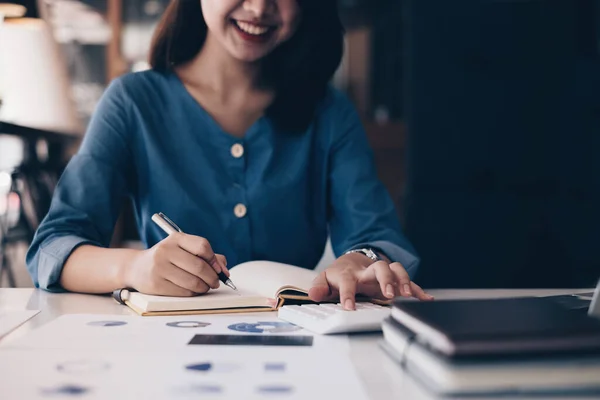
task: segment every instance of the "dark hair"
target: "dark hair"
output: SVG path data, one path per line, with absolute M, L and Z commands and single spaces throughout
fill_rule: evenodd
M 280 129 L 291 132 L 304 132 L 312 121 L 317 106 L 326 93 L 329 82 L 340 64 L 343 54 L 343 41 L 344 31 L 338 12 L 337 0 L 297 0 L 302 13 L 302 19 L 294 36 L 269 54 L 264 61 L 263 80 L 276 90 L 276 98 L 266 113 Z M 202 48 L 207 32 L 207 28 L 202 12 L 200 0 L 172 0 L 165 12 L 156 30 L 151 47 L 149 62 L 153 69 L 159 71 L 169 71 L 174 67 L 192 60 Z

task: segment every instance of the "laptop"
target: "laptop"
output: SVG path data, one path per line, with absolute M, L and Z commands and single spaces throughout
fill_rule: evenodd
M 577 293 L 562 295 L 545 296 L 544 298 L 557 302 L 562 306 L 574 312 L 583 313 L 591 317 L 600 318 L 600 280 L 599 280 L 594 292 Z

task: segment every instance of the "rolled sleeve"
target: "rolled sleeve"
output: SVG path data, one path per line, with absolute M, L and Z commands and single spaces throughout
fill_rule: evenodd
M 35 285 L 42 289 L 53 292 L 63 292 L 64 290 L 59 283 L 63 265 L 75 249 L 82 245 L 90 244 L 88 245 L 100 246 L 100 243 L 84 238 L 72 235 L 55 238 L 43 246 L 36 254 L 37 260 L 31 264 L 36 265 L 37 269 L 33 275 L 36 280 Z

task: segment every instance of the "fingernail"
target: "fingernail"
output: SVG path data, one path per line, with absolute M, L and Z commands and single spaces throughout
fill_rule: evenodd
M 404 287 L 405 292 L 409 295 L 412 295 L 412 293 L 410 289 L 410 286 L 407 284 L 405 284 Z
M 393 297 L 394 295 L 394 290 L 392 285 L 390 284 L 389 283 L 386 287 L 386 295 L 389 297 Z
M 353 310 L 353 303 L 351 299 L 347 299 L 344 304 L 345 305 L 345 309 L 348 310 Z

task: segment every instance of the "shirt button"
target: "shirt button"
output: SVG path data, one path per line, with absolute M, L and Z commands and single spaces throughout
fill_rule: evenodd
M 241 218 L 245 217 L 247 213 L 247 207 L 243 204 L 237 204 L 234 208 L 234 213 L 236 217 Z
M 244 148 L 241 144 L 237 143 L 231 147 L 231 153 L 233 157 L 238 158 L 242 157 L 244 154 Z

